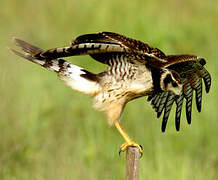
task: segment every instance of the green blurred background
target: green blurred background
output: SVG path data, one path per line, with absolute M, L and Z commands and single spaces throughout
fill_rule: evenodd
M 144 146 L 144 155 L 140 162 L 140 179 L 155 180 L 185 180 L 189 179 L 204 180 L 218 179 L 218 123 L 217 106 L 218 98 L 216 81 L 218 77 L 217 71 L 218 65 L 218 1 L 212 0 L 185 0 L 181 1 L 171 0 L 159 1 L 125 0 L 49 0 L 45 1 L 41 0 L 36 1 L 30 0 L 0 0 L 0 7 L 0 179 L 26 180 L 61 179 L 85 179 L 94 180 L 99 179 L 112 180 L 125 179 L 125 152 L 119 158 L 118 150 L 123 140 L 114 127 L 109 127 L 103 114 L 92 109 L 90 97 L 72 91 L 58 80 L 54 73 L 45 70 L 10 53 L 6 46 L 12 46 L 11 38 L 15 36 L 39 46 L 45 49 L 68 45 L 72 39 L 81 34 L 103 31 L 111 31 L 120 33 L 133 38 L 141 40 L 161 49 L 167 54 L 186 53 L 194 54 L 205 57 L 207 61 L 206 67 L 212 76 L 212 87 L 209 95 L 203 94 L 203 104 L 202 113 L 198 114 L 193 106 L 192 126 L 186 124 L 184 109 L 181 124 L 181 131 L 177 133 L 174 126 L 174 112 L 171 112 L 166 134 L 160 132 L 161 120 L 157 120 L 154 112 L 145 98 L 138 99 L 128 104 L 123 114 L 122 121 L 124 127 L 132 138 Z M 68 58 L 74 63 L 96 73 L 104 70 L 105 66 L 94 61 L 89 56 Z

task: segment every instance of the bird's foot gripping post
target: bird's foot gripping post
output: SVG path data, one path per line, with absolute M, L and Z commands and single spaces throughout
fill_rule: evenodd
M 126 180 L 138 180 L 139 176 L 139 159 L 141 155 L 142 157 L 142 153 L 143 151 L 142 146 L 136 143 L 132 140 L 130 138 L 118 122 L 115 122 L 115 126 L 126 141 L 125 143 L 121 145 L 119 152 L 119 154 L 124 151 L 126 151 Z
M 142 146 L 133 141 L 127 134 L 119 123 L 120 122 L 115 122 L 114 124 L 116 128 L 117 128 L 119 132 L 125 140 L 126 142 L 120 146 L 119 154 L 122 152 L 126 151 L 128 147 L 137 147 L 142 157 L 143 150 Z

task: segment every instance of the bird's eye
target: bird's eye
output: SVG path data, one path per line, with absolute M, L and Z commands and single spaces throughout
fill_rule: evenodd
M 174 87 L 178 87 L 178 84 L 176 82 L 172 82 L 172 86 Z

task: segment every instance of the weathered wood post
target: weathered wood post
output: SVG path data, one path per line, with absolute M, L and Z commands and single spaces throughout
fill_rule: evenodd
M 140 153 L 138 148 L 136 147 L 128 147 L 126 153 L 126 180 L 138 180 L 139 176 L 139 165 Z

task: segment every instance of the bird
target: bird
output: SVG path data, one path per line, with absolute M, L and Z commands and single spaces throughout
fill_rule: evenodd
M 195 99 L 198 112 L 201 112 L 202 96 L 202 80 L 204 81 L 206 94 L 209 92 L 211 85 L 211 76 L 205 68 L 206 60 L 199 56 L 187 54 L 171 55 L 167 55 L 157 48 L 152 47 L 146 43 L 112 32 L 100 32 L 81 35 L 76 38 L 68 46 L 44 50 L 17 38 L 13 38 L 13 41 L 23 52 L 13 49 L 10 50 L 17 55 L 43 67 L 56 73 L 59 79 L 74 90 L 92 96 L 94 108 L 105 113 L 109 124 L 115 126 L 125 141 L 120 147 L 119 153 L 124 151 L 129 147 L 133 146 L 138 148 L 141 153 L 143 152 L 142 146 L 132 140 L 122 127 L 121 122 L 121 116 L 126 104 L 130 101 L 142 97 L 147 96 L 147 101 L 150 102 L 159 119 L 163 113 L 161 129 L 164 133 L 172 106 L 176 104 L 175 119 L 176 130 L 180 131 L 180 123 L 183 101 L 186 101 L 186 117 L 188 124 L 191 124 L 191 119 L 193 95 L 195 91 Z M 97 74 L 90 72 L 61 58 L 72 56 L 77 56 L 79 55 L 88 55 L 93 59 L 106 65 L 106 70 Z

